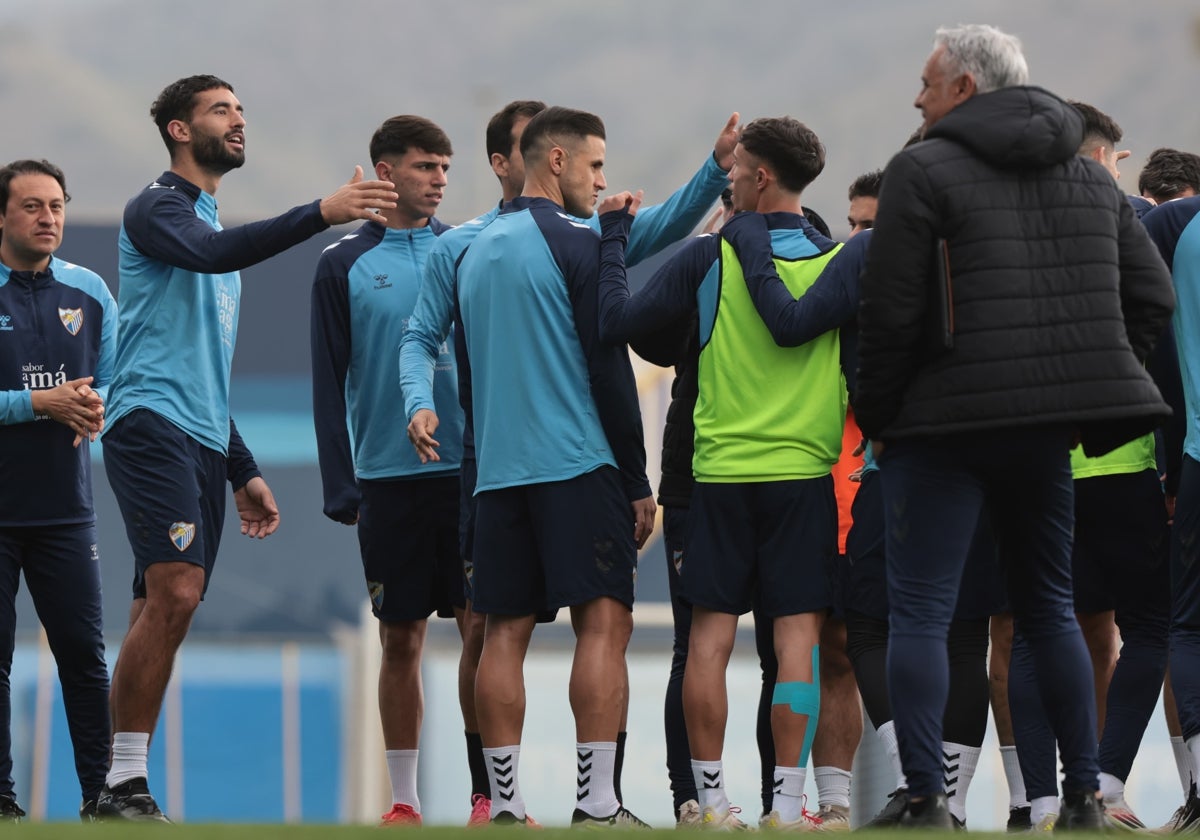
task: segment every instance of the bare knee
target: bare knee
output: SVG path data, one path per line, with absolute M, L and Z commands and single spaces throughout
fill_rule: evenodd
M 140 622 L 148 619 L 173 631 L 185 630 L 202 598 L 204 587 L 204 568 L 190 564 L 173 562 L 152 565 L 145 573 L 146 593 L 145 604 L 136 620 Z
M 420 661 L 426 634 L 427 621 L 423 619 L 414 621 L 380 622 L 380 637 L 384 662 L 388 665 L 395 666 Z

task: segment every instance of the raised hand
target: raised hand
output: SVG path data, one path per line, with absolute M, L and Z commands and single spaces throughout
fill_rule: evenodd
M 323 219 L 330 225 L 336 225 L 357 220 L 377 220 L 377 211 L 395 208 L 398 197 L 392 182 L 377 180 L 363 181 L 363 168 L 356 165 L 353 177 L 335 192 L 321 201 L 320 208 Z
M 606 196 L 601 202 L 598 209 L 599 215 L 624 209 L 630 216 L 635 216 L 642 202 L 644 191 L 639 190 L 634 193 L 627 191 Z
M 732 168 L 734 151 L 740 134 L 739 127 L 740 113 L 734 112 L 731 116 L 718 135 L 714 144 L 714 157 L 718 165 L 727 172 Z

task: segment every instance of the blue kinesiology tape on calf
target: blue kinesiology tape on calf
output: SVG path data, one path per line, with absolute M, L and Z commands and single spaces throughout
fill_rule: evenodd
M 813 742 L 815 738 L 820 707 L 819 656 L 819 647 L 814 645 L 812 649 L 812 673 L 813 677 L 811 682 L 780 682 L 775 685 L 772 700 L 772 705 L 787 705 L 792 713 L 800 715 L 807 715 L 809 719 L 805 731 L 805 735 L 800 754 L 798 767 L 807 767 Z

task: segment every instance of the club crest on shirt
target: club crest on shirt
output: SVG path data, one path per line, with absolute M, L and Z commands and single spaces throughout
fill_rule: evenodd
M 170 525 L 168 533 L 172 543 L 181 552 L 185 551 L 194 540 L 196 529 L 194 523 L 182 522 L 175 522 Z
M 81 328 L 83 323 L 83 314 L 81 308 L 69 309 L 60 308 L 58 310 L 59 317 L 65 329 L 72 335 L 77 335 Z

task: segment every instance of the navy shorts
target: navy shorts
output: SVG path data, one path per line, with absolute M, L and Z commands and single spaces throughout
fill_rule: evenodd
M 875 619 L 886 620 L 889 613 L 884 542 L 885 534 L 882 483 L 877 469 L 864 473 L 861 485 L 852 507 L 853 524 L 847 538 L 847 571 L 843 601 L 845 606 L 855 612 Z M 1005 580 L 988 517 L 981 514 L 975 537 L 963 571 L 954 618 L 958 620 L 977 619 L 1004 612 L 1006 603 Z
M 474 536 L 476 524 L 477 504 L 474 494 L 477 481 L 477 461 L 472 457 L 465 457 L 461 460 L 460 473 L 459 529 L 459 551 L 462 567 L 462 583 L 465 600 L 473 601 L 473 568 Z
M 225 455 L 201 444 L 165 418 L 147 409 L 137 409 L 119 419 L 103 434 L 103 458 L 108 479 L 119 505 L 135 563 L 133 598 L 146 598 L 145 572 L 152 564 L 167 562 L 187 562 L 204 568 L 204 587 L 207 591 L 220 542 L 225 513 L 227 473 Z
M 358 534 L 365 577 L 374 615 L 382 622 L 414 621 L 427 618 L 433 612 L 443 617 L 453 617 L 455 608 L 465 608 L 465 599 L 462 583 L 462 565 L 458 550 L 459 506 L 459 477 L 454 475 L 402 480 L 359 480 L 361 497 Z
M 725 484 L 698 482 L 694 485 L 686 543 L 688 554 L 682 573 L 683 598 L 694 606 L 737 616 L 753 609 L 757 592 L 764 616 L 771 618 L 825 610 L 831 606 L 831 575 L 837 550 L 837 513 L 831 476 L 810 479 L 770 482 Z
M 606 466 L 568 480 L 517 486 L 481 492 L 477 497 L 476 542 L 474 552 L 474 609 L 478 613 L 523 616 L 583 604 L 601 597 L 611 597 L 632 608 L 637 566 L 633 514 L 615 468 Z
M 1160 603 L 1165 611 L 1169 602 L 1169 526 L 1162 487 L 1156 471 L 1152 469 L 1133 473 L 1090 477 L 1075 480 L 1075 522 L 1072 564 L 1075 610 L 1081 613 L 1096 613 L 1147 602 Z

